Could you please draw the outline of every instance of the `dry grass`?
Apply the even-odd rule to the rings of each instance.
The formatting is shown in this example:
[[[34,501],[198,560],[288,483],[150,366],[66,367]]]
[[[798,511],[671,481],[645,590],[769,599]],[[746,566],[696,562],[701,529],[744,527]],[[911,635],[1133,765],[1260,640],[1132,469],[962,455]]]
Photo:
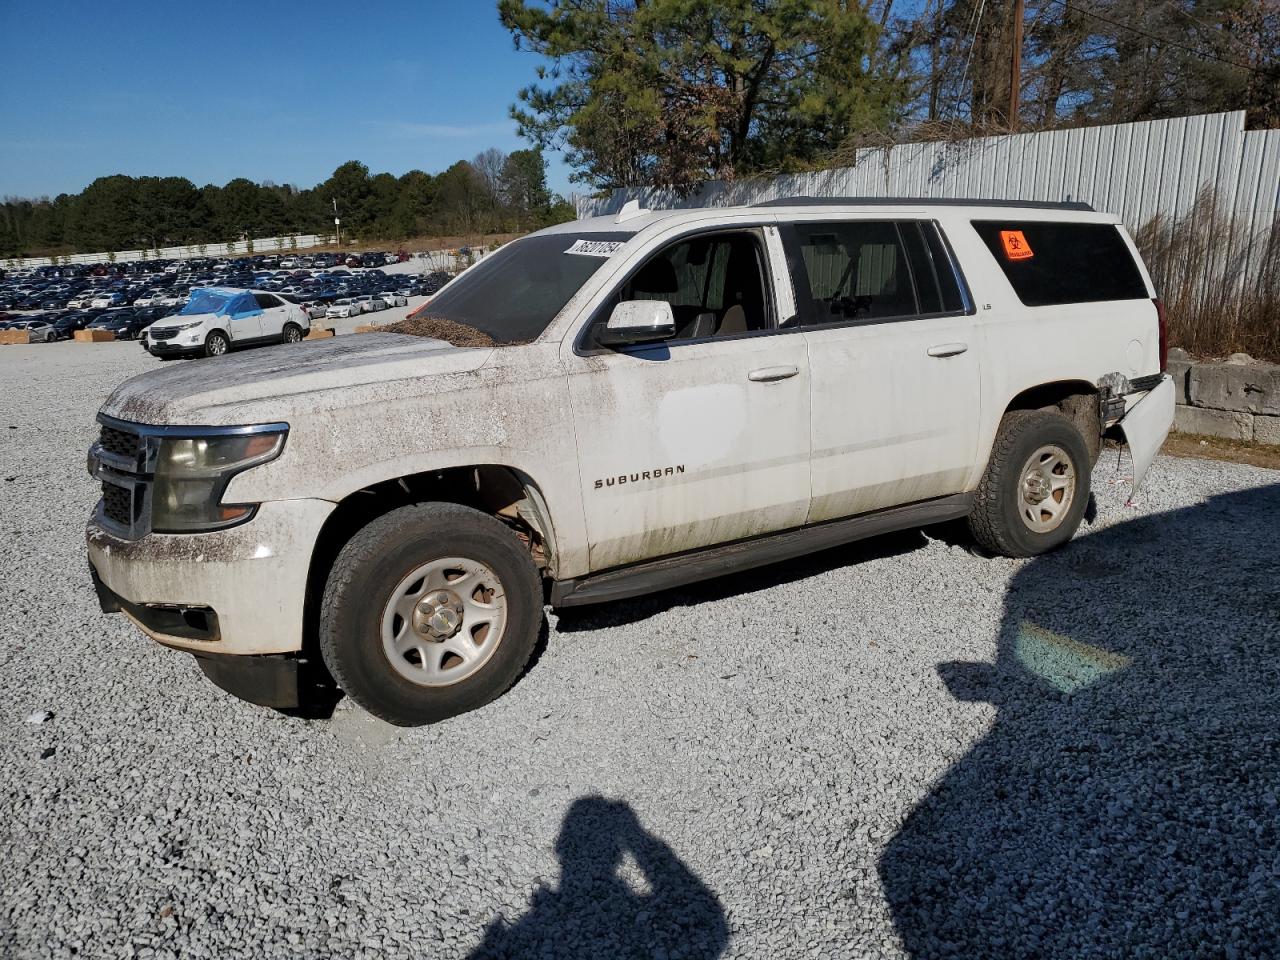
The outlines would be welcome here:
[[[1168,311],[1171,344],[1183,348],[1196,357],[1219,357],[1241,351],[1259,359],[1280,361],[1280,222],[1276,221],[1256,232],[1241,228],[1232,219],[1231,212],[1210,189],[1200,194],[1194,206],[1183,217],[1155,217],[1138,229],[1135,238]]]
[[[1170,433],[1161,452],[1170,456],[1232,462],[1271,469],[1280,470],[1280,446],[1258,444],[1250,442],[1177,433]]]

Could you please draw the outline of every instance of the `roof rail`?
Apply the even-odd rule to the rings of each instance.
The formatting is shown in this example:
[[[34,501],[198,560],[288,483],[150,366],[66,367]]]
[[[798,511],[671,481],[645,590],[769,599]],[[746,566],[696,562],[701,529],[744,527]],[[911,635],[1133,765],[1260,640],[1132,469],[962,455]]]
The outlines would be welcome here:
[[[894,197],[825,197],[793,196],[755,203],[752,207],[809,206],[914,206],[919,205],[942,206],[986,206],[1016,208],[1070,210],[1093,212],[1094,208],[1088,203],[1076,201],[1053,202],[1049,201],[1024,201],[1007,199]]]

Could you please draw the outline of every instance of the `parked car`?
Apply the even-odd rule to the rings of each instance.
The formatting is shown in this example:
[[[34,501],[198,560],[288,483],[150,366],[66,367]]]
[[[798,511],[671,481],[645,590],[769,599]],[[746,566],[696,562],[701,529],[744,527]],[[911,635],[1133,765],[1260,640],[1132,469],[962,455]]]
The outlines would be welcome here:
[[[71,339],[77,331],[84,329],[99,315],[98,311],[89,310],[64,312],[53,321],[56,330],[58,339]]]
[[[117,291],[115,292],[100,293],[94,296],[89,305],[96,308],[108,308],[122,305],[125,301],[124,295]]]
[[[360,309],[364,313],[379,311],[386,308],[386,304],[381,300],[369,294],[363,294],[353,298],[355,303]]]
[[[43,317],[33,318],[29,317],[18,321],[11,321],[7,329],[25,330],[28,335],[30,342],[53,342],[61,338],[51,319]]]
[[[117,340],[130,340],[135,338],[141,330],[148,326],[152,322],[152,318],[141,316],[133,309],[107,311],[88,325],[90,329],[110,330]]]
[[[310,319],[300,307],[282,300],[273,293],[257,290],[218,288],[210,287],[194,292],[189,302],[174,315],[154,322],[147,329],[148,350],[155,356],[220,356],[234,349],[278,343],[295,343],[303,339],[310,327]]]
[[[196,653],[211,680],[258,703],[297,708],[316,654],[349,697],[385,720],[404,725],[436,721],[488,703],[517,679],[537,647],[546,596],[554,608],[610,601],[795,556],[889,530],[967,518],[972,536],[989,552],[1019,558],[1047,552],[1071,540],[1089,507],[1091,471],[1105,434],[1128,438],[1133,486],[1140,486],[1174,416],[1163,312],[1134,244],[1117,218],[1075,205],[789,199],[760,207],[677,210],[563,224],[503,246],[436,295],[426,314],[460,324],[456,345],[387,335],[316,342],[297,365],[256,357],[226,368],[227,376],[133,378],[107,400],[89,463],[104,492],[88,528],[88,555],[104,610],[126,609],[155,640]],[[131,452],[155,451],[154,472],[140,473]]]
[[[350,298],[340,298],[329,305],[326,311],[326,318],[348,318],[361,315],[364,311],[361,305]]]
[[[388,307],[395,307],[407,305],[407,297],[401,293],[395,292],[384,292],[378,295]]]

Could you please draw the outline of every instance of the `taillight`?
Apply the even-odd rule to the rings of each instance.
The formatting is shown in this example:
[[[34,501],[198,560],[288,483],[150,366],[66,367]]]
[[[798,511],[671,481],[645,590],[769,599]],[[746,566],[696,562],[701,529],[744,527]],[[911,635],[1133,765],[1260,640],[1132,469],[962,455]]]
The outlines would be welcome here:
[[[1157,313],[1160,372],[1166,372],[1168,365],[1168,330],[1166,312],[1162,301],[1158,298],[1152,298]]]

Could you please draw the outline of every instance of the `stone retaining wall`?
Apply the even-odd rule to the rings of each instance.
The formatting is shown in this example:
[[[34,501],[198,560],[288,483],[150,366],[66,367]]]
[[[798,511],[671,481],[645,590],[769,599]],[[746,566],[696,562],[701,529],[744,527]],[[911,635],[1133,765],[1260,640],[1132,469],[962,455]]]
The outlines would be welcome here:
[[[1170,350],[1169,373],[1174,377],[1177,405],[1173,430],[1180,432],[1261,443],[1280,445],[1280,365],[1256,361],[1244,354],[1236,354],[1224,361],[1192,361],[1183,350]]]

